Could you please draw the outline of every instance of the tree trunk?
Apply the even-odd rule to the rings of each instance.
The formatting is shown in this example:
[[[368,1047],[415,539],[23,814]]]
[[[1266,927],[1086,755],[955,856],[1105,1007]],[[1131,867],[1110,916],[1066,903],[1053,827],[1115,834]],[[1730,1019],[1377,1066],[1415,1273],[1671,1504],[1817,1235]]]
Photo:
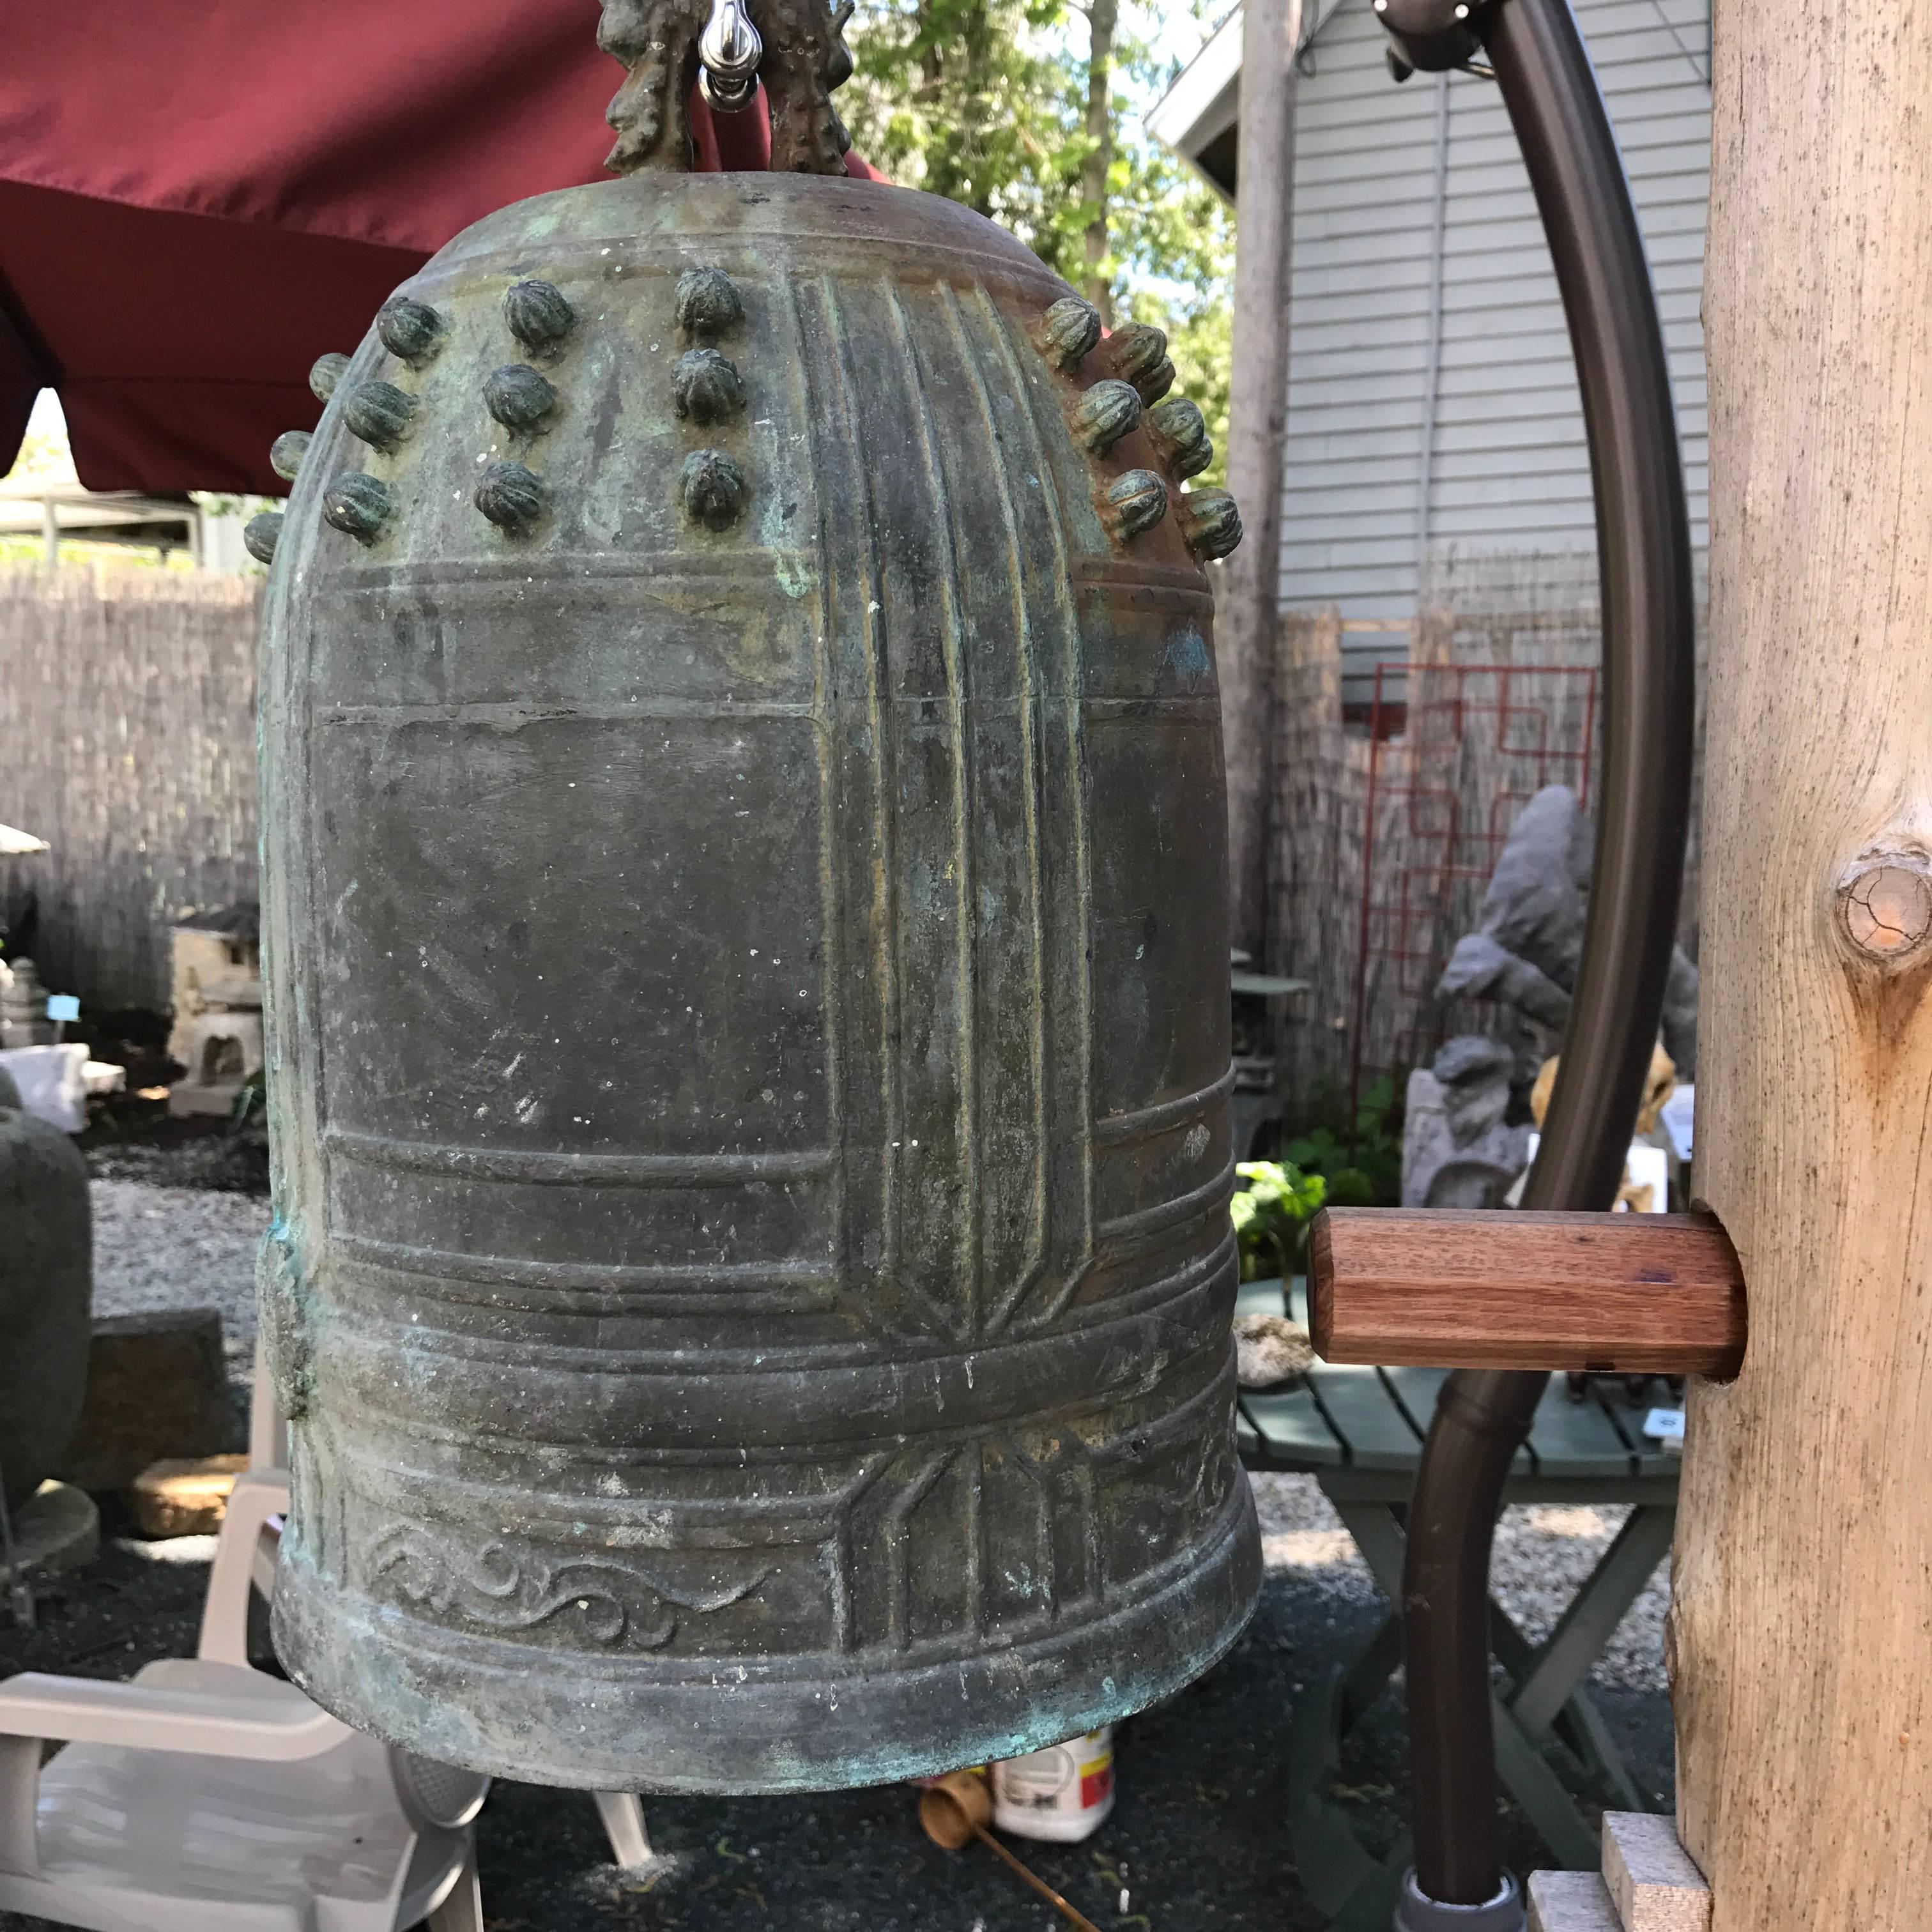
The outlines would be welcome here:
[[[1228,478],[1245,524],[1245,539],[1225,567],[1218,596],[1216,634],[1228,787],[1232,929],[1235,944],[1261,957],[1264,941],[1264,851],[1270,772],[1271,668],[1276,625],[1283,454],[1286,436],[1293,174],[1293,74],[1302,0],[1247,0],[1244,10],[1238,168],[1237,239]]]
[[[1712,218],[1706,284],[1712,440],[1711,618],[1697,1186],[1730,1228],[1746,1271],[1750,1343],[1738,1381],[1694,1387],[1671,1612],[1682,1837],[1712,1884],[1715,1932],[1904,1932],[1925,1924],[1932,1838],[1932,248],[1931,40],[1924,16],[1887,0],[1844,0],[1795,20],[1786,11],[1726,0],[1718,8]]]
[[[1112,321],[1111,278],[1104,269],[1108,250],[1108,176],[1113,155],[1112,78],[1112,50],[1118,16],[1118,0],[1090,0],[1086,130],[1090,146],[1082,171],[1082,200],[1094,212],[1084,233],[1087,295],[1110,326]]]

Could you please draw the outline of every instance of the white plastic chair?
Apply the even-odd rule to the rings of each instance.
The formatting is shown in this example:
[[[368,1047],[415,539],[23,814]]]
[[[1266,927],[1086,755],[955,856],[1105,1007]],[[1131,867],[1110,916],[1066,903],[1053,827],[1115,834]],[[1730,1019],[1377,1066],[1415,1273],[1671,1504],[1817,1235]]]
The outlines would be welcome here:
[[[200,1654],[245,1665],[250,1599],[244,1577],[266,1601],[272,1595],[279,1542],[279,1520],[288,1509],[286,1424],[276,1406],[262,1345],[257,1341],[252,1378],[248,1469],[232,1492],[210,1579],[200,1639]],[[615,1862],[626,1868],[643,1865],[652,1858],[640,1800],[632,1793],[592,1792]]]
[[[0,1909],[101,1932],[394,1932],[423,1922],[434,1932],[484,1932],[472,1826],[490,1780],[393,1749],[340,1723],[291,1684],[250,1666],[247,1645],[251,1595],[272,1594],[280,1520],[289,1507],[284,1438],[258,1358],[248,1469],[237,1481],[218,1539],[195,1658],[155,1661],[125,1684],[24,1672],[0,1684]],[[593,1793],[615,1858],[628,1867],[651,1858],[640,1801],[629,1794]],[[43,1747],[64,1745],[43,1767]]]
[[[281,1518],[288,1509],[286,1423],[277,1407],[262,1346],[257,1342],[252,1377],[248,1469],[232,1492],[210,1579],[200,1639],[200,1654],[245,1664],[250,1598],[242,1581],[244,1574],[265,1601],[272,1597]],[[626,1868],[644,1865],[653,1858],[640,1798],[631,1793],[592,1792],[615,1862]]]
[[[100,1932],[390,1932],[425,1921],[434,1932],[483,1932],[472,1824],[489,1787],[485,1778],[428,1763],[354,1731],[317,1707],[296,1687],[249,1666],[244,1651],[248,1595],[268,1518],[286,1508],[286,1488],[270,1471],[248,1472],[219,1540],[198,1657],[149,1664],[127,1684],[23,1673],[0,1684],[0,1908]],[[44,1742],[64,1746],[42,1768]]]

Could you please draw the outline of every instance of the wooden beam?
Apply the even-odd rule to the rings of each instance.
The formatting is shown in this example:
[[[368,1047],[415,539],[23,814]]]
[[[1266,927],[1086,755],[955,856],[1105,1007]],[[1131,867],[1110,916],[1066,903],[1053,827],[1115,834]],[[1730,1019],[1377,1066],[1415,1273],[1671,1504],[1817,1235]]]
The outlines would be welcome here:
[[[1310,1235],[1310,1330],[1318,1354],[1342,1364],[1732,1376],[1742,1363],[1746,1340],[1744,1286],[1737,1255],[1720,1225],[1709,1216],[1332,1208],[1316,1216]]]
[[[1690,1389],[1670,1616],[1681,1839],[1712,1885],[1714,1932],[1832,1932],[1924,1927],[1932,1852],[1932,38],[1924,14],[1889,0],[1844,0],[1803,13],[1724,0],[1715,9],[1712,195],[1704,304],[1708,344],[1711,502],[1709,694],[1702,879],[1697,1181],[1745,1258],[1752,1294],[1752,1347],[1736,1383]]]

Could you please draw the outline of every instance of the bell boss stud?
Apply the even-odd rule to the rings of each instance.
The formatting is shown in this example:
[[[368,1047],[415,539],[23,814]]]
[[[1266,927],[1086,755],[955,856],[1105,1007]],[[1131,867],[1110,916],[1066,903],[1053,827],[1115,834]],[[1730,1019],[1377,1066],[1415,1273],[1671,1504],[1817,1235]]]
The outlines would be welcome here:
[[[1336,1208],[1322,1211],[1310,1225],[1309,1274],[1312,1341],[1318,1354],[1334,1364],[1735,1376],[1742,1363],[1747,1336],[1744,1282],[1736,1250],[1719,1221],[1708,1215]]]

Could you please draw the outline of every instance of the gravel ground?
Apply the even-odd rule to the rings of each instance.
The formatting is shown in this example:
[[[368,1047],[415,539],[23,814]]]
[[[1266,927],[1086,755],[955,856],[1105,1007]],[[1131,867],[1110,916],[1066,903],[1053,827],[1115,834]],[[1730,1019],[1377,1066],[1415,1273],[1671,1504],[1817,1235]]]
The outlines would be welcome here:
[[[632,1873],[614,1868],[588,1796],[499,1780],[478,1826],[478,1858],[490,1932],[1048,1932],[1062,1924],[980,1847],[949,1855],[931,1845],[916,1822],[916,1793],[903,1786],[787,1799],[646,1798],[653,1862]],[[1379,1622],[1379,1598],[1292,1563],[1269,1570],[1258,1612],[1228,1659],[1190,1690],[1118,1730],[1117,1810],[1089,1841],[1066,1846],[1015,1842],[1020,1856],[1109,1932],[1314,1932],[1325,1922],[1300,1890],[1283,1830],[1290,1715],[1310,1682],[1351,1658]],[[148,1546],[118,1534],[93,1570],[44,1600],[40,1629],[20,1634],[0,1617],[0,1673],[28,1668],[122,1678],[148,1660],[191,1648],[205,1576],[205,1546]],[[1399,1699],[1386,1695],[1349,1737],[1342,1769],[1324,1794],[1376,1855],[1388,1855],[1407,1825],[1400,1796],[1407,1781]],[[1668,1702],[1657,1694],[1605,1687],[1595,1694],[1645,1786],[1664,1798],[1671,1790]],[[1504,1855],[1519,1872],[1548,1862],[1525,1820],[1507,1802],[1499,1806]],[[41,1922],[0,1912],[0,1932],[46,1932]],[[257,1633],[257,1660],[273,1667]]]
[[[248,1378],[255,1336],[254,1250],[268,1223],[268,1202],[260,1196],[187,1186],[158,1186],[134,1180],[97,1178],[90,1183],[94,1220],[94,1311],[97,1316],[125,1315],[170,1309],[210,1306],[220,1312],[231,1382]]]
[[[81,1144],[94,1178],[142,1183],[152,1186],[226,1192],[266,1197],[268,1190],[268,1167],[265,1135],[232,1132],[206,1122],[167,1122],[164,1138],[138,1138],[131,1133],[96,1125]]]
[[[1233,1654],[1197,1687],[1120,1728],[1118,1810],[1094,1838],[1075,1846],[1020,1846],[1026,1859],[1110,1932],[1311,1932],[1324,1922],[1299,1890],[1282,1832],[1289,1715],[1312,1678],[1350,1658],[1377,1627],[1386,1606],[1367,1570],[1311,1478],[1265,1475],[1255,1480],[1269,1571],[1258,1614]],[[587,1797],[500,1781],[479,1828],[479,1856],[490,1932],[728,1932],[769,1923],[796,1932],[1040,1932],[1060,1922],[982,1850],[942,1853],[918,1831],[913,1794],[900,1787],[790,1799],[646,1801],[655,1862],[631,1874],[612,1868]],[[95,1181],[97,1306],[103,1313],[166,1306],[218,1306],[228,1331],[231,1363],[244,1370],[253,1335],[253,1247],[267,1220],[264,1199],[122,1180]],[[128,1534],[110,1499],[108,1544],[100,1563],[47,1598],[38,1630],[19,1633],[0,1618],[0,1672],[38,1668],[112,1677],[190,1646],[212,1539],[148,1546]],[[1616,1532],[1624,1512],[1612,1508],[1512,1509],[1498,1533],[1496,1592],[1532,1635],[1541,1635]],[[1616,1634],[1595,1673],[1596,1699],[1646,1789],[1666,1804],[1672,1792],[1672,1739],[1660,1650],[1666,1573],[1662,1568]],[[1403,1828],[1404,1748],[1399,1696],[1388,1695],[1355,1730],[1328,1796],[1378,1855],[1391,1850]],[[1506,1854],[1520,1870],[1545,1862],[1524,1820],[1502,1806]],[[0,1913],[0,1932],[28,1932],[40,1922]]]
[[[1540,1640],[1552,1629],[1569,1599],[1601,1557],[1629,1514],[1623,1506],[1533,1506],[1507,1509],[1498,1529],[1491,1567],[1493,1593],[1532,1639]],[[1348,1603],[1382,1603],[1382,1594],[1345,1528],[1312,1477],[1260,1474],[1251,1478],[1264,1534],[1264,1558],[1269,1566],[1305,1573],[1328,1596]],[[1663,1619],[1669,1603],[1669,1562],[1666,1560],[1633,1604],[1598,1660],[1592,1681],[1624,1688],[1664,1693],[1668,1688],[1664,1665]]]

